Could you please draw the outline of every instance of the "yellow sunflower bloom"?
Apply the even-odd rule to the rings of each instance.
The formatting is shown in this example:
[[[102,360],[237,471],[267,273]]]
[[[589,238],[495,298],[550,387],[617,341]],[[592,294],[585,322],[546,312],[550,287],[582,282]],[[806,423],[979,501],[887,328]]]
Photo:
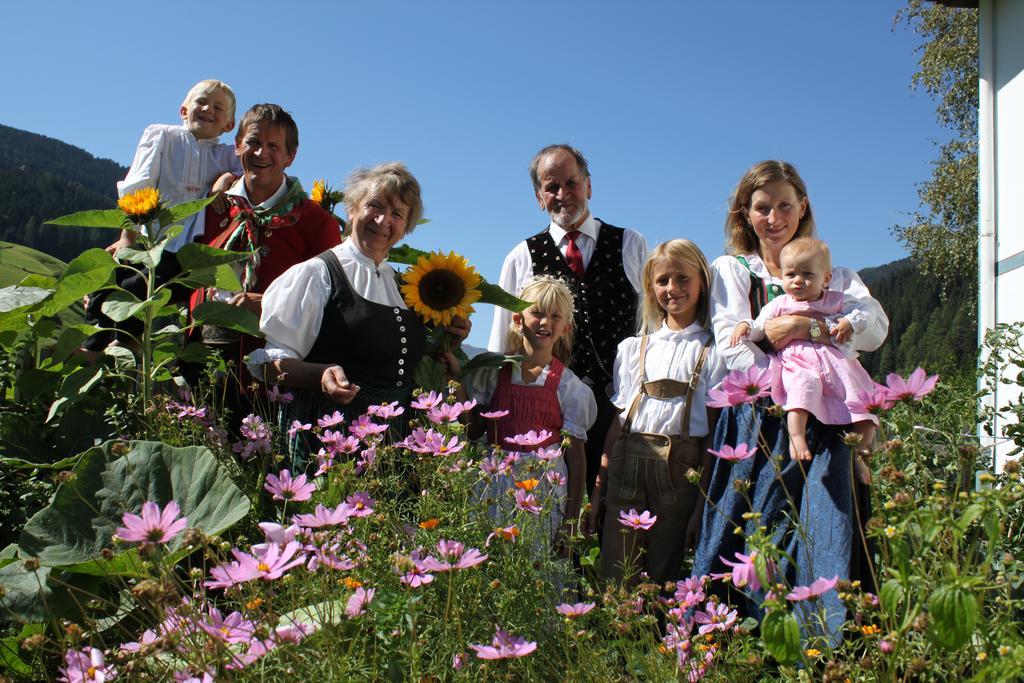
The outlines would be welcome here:
[[[475,268],[469,265],[465,258],[452,252],[448,254],[434,253],[423,257],[405,274],[402,292],[407,305],[425,320],[439,326],[447,326],[455,316],[467,317],[474,311],[472,304],[481,298],[479,286],[481,279]]]
[[[325,180],[321,179],[316,179],[313,184],[312,190],[310,194],[310,198],[313,202],[322,205],[323,207],[325,198],[329,195],[328,189]]]
[[[118,206],[126,215],[133,224],[140,225],[147,223],[153,220],[159,215],[161,199],[159,192],[156,188],[147,187],[121,197],[118,201]]]

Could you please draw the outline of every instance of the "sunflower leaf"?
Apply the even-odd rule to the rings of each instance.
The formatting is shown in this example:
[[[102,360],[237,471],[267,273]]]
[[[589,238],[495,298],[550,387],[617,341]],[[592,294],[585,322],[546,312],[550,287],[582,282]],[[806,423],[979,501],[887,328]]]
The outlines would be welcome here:
[[[532,302],[526,301],[510,293],[498,286],[494,285],[482,280],[479,286],[482,295],[479,301],[492,304],[506,309],[513,312],[521,312],[530,306]]]
[[[126,227],[126,216],[120,209],[107,209],[105,210],[96,210],[82,211],[70,214],[46,221],[45,224],[79,227],[90,227],[120,229]]]

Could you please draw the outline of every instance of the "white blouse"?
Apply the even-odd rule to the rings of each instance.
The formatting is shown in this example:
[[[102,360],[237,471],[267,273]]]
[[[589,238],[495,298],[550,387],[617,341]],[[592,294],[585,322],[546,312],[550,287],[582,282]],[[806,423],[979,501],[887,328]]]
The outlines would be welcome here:
[[[696,323],[676,332],[665,325],[649,336],[645,359],[646,381],[669,379],[688,382],[704,345],[710,337],[709,331]],[[644,395],[640,400],[632,425],[633,431],[674,435],[681,435],[686,396],[663,399]],[[626,413],[639,392],[640,371],[639,360],[641,336],[626,338],[619,344],[614,369],[615,393],[611,402],[620,410],[619,421],[624,424]],[[689,430],[689,436],[700,437],[707,435],[710,430],[707,418],[707,396],[710,389],[718,384],[726,373],[724,362],[713,344],[702,369],[700,382],[692,400]]]
[[[263,297],[260,330],[266,338],[266,346],[251,353],[247,364],[253,376],[261,377],[260,366],[268,362],[291,358],[304,359],[312,348],[319,334],[324,315],[324,310],[331,294],[330,276],[326,265],[320,258],[313,258],[291,267],[268,287]],[[331,249],[339,260],[350,285],[356,294],[372,302],[402,309],[407,308],[398,288],[393,269],[385,261],[378,265],[360,251],[350,239]]]
[[[140,140],[131,166],[125,179],[117,183],[118,196],[122,197],[145,187],[155,187],[159,190],[162,200],[169,206],[206,197],[215,179],[227,171],[239,176],[243,171],[232,145],[218,143],[217,139],[199,140],[183,125],[154,124],[147,127]],[[201,211],[181,221],[185,229],[167,244],[166,250],[173,253],[203,234],[205,229],[205,211]],[[145,234],[151,234],[148,228]]]
[[[517,295],[533,275],[533,263],[527,242],[523,240],[505,258],[499,278],[498,285],[506,291]],[[622,261],[626,277],[638,293],[642,291],[642,269],[647,256],[647,246],[645,238],[635,230],[625,229],[623,234]],[[588,267],[596,248],[601,222],[589,215],[579,227],[581,233],[576,242],[582,256],[584,268]],[[487,349],[500,353],[504,348],[512,313],[505,308],[495,307],[491,333]],[[567,231],[552,221],[547,229],[564,257],[568,245]]]
[[[562,410],[563,429],[575,438],[586,441],[587,432],[596,420],[597,412],[597,404],[592,390],[579,379],[569,368],[564,368],[557,390],[557,397]],[[476,400],[481,405],[488,405],[497,387],[500,368],[487,368],[468,373],[464,378],[464,386],[469,397]],[[549,374],[550,365],[546,366],[532,383],[523,382],[521,364],[515,363],[510,377],[513,384],[524,386],[543,386]]]
[[[767,357],[752,341],[743,341],[731,348],[729,342],[733,329],[739,322],[751,320],[750,298],[750,272],[734,255],[722,255],[711,264],[712,278],[711,293],[712,321],[718,353],[730,370],[745,369],[755,364],[763,364]],[[829,289],[844,293],[844,316],[850,320],[854,330],[850,346],[853,351],[873,351],[881,345],[888,332],[889,321],[882,307],[872,296],[855,271],[842,267],[834,267]],[[767,283],[781,286],[783,280],[772,275],[757,254],[744,255],[752,272]]]

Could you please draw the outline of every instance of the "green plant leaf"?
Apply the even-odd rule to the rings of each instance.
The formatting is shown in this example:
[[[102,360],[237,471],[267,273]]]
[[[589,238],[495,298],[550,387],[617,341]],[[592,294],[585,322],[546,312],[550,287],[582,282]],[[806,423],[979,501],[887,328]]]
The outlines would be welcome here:
[[[799,625],[794,615],[788,611],[777,610],[767,613],[761,623],[761,635],[766,649],[780,664],[793,663],[799,660],[801,656],[800,637]]]
[[[121,322],[130,318],[143,318],[147,310],[151,310],[155,317],[159,312],[170,301],[171,295],[169,287],[157,291],[149,300],[141,301],[128,292],[118,291],[112,293],[103,304],[101,308],[102,312],[116,322]]]
[[[159,221],[161,226],[168,227],[202,210],[215,199],[217,195],[200,199],[180,204],[164,209],[160,214]]]
[[[215,287],[227,291],[241,291],[242,285],[237,275],[230,264],[221,264],[221,265],[195,269],[181,276],[177,281],[194,289],[209,287]]]
[[[513,312],[521,312],[530,306],[532,302],[525,301],[497,286],[482,280],[479,287],[482,294],[480,301],[501,307]]]
[[[86,295],[104,287],[111,282],[117,265],[113,258],[102,249],[95,248],[85,251],[70,262],[58,280],[54,296],[43,304],[38,313],[45,316],[53,315],[78,302]]]
[[[245,308],[217,301],[207,301],[196,307],[193,312],[193,317],[197,323],[214,325],[237,331],[254,336],[260,336],[259,327],[259,317],[251,311]]]
[[[228,251],[193,242],[183,245],[176,255],[183,271],[193,271],[246,260],[250,255],[246,252]]]
[[[884,582],[880,589],[879,598],[882,609],[890,618],[896,619],[901,612],[900,605],[904,598],[905,594],[904,588],[900,582],[894,579],[891,579]]]
[[[69,406],[85,397],[87,393],[105,374],[105,368],[100,366],[82,367],[75,370],[65,377],[58,394],[58,398],[51,406],[45,422],[49,422]]]
[[[969,641],[975,629],[979,611],[978,600],[974,593],[959,585],[947,584],[934,589],[928,602],[928,608],[930,617],[928,634],[936,644],[948,649],[958,649]]]
[[[119,229],[129,227],[125,214],[119,209],[107,209],[105,210],[92,210],[77,212],[46,221],[44,224],[78,227],[89,227]]]
[[[17,621],[23,623],[46,621],[53,617],[55,612],[68,599],[67,590],[50,585],[51,568],[43,566],[36,570],[27,570],[24,565],[24,561],[20,560],[0,569],[0,583],[5,589],[4,595],[0,599],[0,621]]]
[[[74,468],[72,477],[59,488],[48,506],[34,515],[23,528],[19,542],[19,553],[26,557],[36,557],[46,566],[101,565],[100,551],[111,546],[111,539],[125,512],[140,513],[143,502],[151,501],[163,506],[170,500],[175,500],[188,520],[189,527],[198,528],[208,535],[219,534],[249,514],[249,501],[220,466],[212,453],[204,447],[175,448],[158,442],[116,442],[110,441],[88,450]],[[172,551],[181,545],[180,535],[168,545]],[[125,447],[128,452],[122,456],[115,454]]]
[[[53,294],[53,290],[35,287],[29,287],[17,285],[0,289],[0,313],[4,314],[36,305]]]
[[[103,351],[104,355],[110,356],[114,361],[114,366],[119,370],[130,370],[137,367],[137,362],[134,354],[127,347],[121,346],[108,345]]]
[[[91,335],[95,333],[100,328],[82,323],[66,327],[51,350],[51,354],[45,366],[51,366],[64,360],[76,349],[80,347],[85,340]]]

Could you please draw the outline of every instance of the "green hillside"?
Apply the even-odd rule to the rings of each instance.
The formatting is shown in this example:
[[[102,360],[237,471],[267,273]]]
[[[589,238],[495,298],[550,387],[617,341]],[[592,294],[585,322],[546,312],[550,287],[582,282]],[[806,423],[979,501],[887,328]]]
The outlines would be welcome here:
[[[26,275],[37,274],[55,277],[61,273],[66,265],[63,261],[44,253],[22,245],[0,241],[0,288],[18,284]]]

